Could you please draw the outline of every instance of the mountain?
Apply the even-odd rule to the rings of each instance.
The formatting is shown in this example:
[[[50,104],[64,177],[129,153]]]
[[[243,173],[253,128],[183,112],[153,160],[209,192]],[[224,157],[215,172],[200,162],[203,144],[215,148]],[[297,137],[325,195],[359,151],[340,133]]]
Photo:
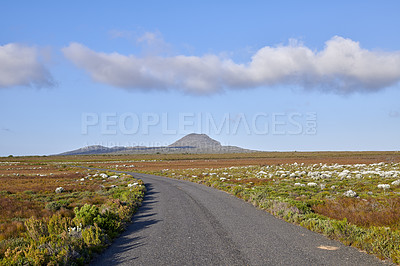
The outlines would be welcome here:
[[[136,147],[123,147],[119,146],[111,147],[106,147],[98,145],[89,146],[75,150],[62,153],[57,155],[79,155],[102,154],[144,154],[167,153],[241,153],[252,152],[254,151],[232,146],[224,146],[219,142],[211,138],[205,134],[197,134],[194,133],[187,135],[168,146],[156,147],[134,146]]]
[[[120,146],[111,147],[111,148],[99,145],[91,145],[93,146],[89,146],[75,150],[58,154],[59,155],[76,155],[95,154],[105,154],[112,153],[124,150],[126,148],[124,147],[118,147]]]
[[[170,145],[167,147],[174,148],[184,147],[197,148],[219,148],[222,146],[221,143],[211,138],[205,134],[199,134],[193,133],[188,135],[187,135]]]

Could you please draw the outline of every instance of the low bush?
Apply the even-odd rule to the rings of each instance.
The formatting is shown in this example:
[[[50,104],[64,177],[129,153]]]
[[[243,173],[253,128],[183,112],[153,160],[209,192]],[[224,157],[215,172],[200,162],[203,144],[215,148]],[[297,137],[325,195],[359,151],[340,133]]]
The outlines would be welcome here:
[[[46,209],[53,212],[60,210],[63,207],[67,207],[68,205],[69,204],[65,201],[61,200],[62,201],[56,201],[50,202],[45,205],[45,209]]]

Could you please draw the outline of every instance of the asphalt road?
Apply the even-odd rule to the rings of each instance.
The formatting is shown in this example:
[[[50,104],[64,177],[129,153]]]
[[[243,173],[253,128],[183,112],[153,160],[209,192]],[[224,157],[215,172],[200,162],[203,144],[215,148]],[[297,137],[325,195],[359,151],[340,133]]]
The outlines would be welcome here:
[[[145,197],[143,205],[134,217],[133,222],[123,234],[101,255],[93,261],[92,265],[382,265],[383,263],[374,257],[310,231],[298,226],[287,223],[233,196],[221,191],[198,184],[151,175],[131,173],[134,177],[144,179],[148,192]]]

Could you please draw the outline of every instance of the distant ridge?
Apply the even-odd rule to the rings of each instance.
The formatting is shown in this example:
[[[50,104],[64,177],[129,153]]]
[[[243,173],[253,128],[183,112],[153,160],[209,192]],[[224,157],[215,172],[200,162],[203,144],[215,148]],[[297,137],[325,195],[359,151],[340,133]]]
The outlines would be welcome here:
[[[198,134],[194,133],[187,135],[168,146],[156,147],[148,147],[144,146],[126,147],[119,146],[111,147],[107,147],[99,145],[94,145],[58,154],[56,155],[83,155],[106,154],[144,154],[167,153],[243,153],[252,152],[254,151],[234,146],[224,146],[219,142],[211,138],[205,134]]]
[[[104,154],[117,152],[126,149],[125,147],[117,147],[119,146],[111,147],[111,148],[99,145],[91,145],[93,146],[89,146],[85,147],[75,150],[58,154],[59,155],[75,155],[94,154]]]

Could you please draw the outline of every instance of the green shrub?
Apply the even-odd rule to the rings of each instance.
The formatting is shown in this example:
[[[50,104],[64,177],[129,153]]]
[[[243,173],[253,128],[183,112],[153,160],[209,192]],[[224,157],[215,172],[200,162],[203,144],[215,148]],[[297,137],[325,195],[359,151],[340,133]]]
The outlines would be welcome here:
[[[97,225],[93,226],[90,226],[86,228],[82,231],[82,238],[85,244],[90,248],[102,246],[102,240],[103,236],[102,231]]]
[[[48,236],[48,230],[47,225],[44,220],[40,219],[36,219],[32,217],[25,222],[25,226],[27,231],[27,235],[32,239],[35,241],[39,241],[40,238],[44,236]]]
[[[12,194],[10,191],[4,190],[5,191],[0,191],[0,196],[4,196]]]
[[[59,235],[65,232],[68,232],[68,229],[72,227],[73,223],[72,219],[68,217],[63,217],[59,214],[55,214],[49,219],[48,224],[48,230],[49,234]]]
[[[122,222],[120,217],[117,211],[106,210],[102,213],[100,213],[99,208],[93,205],[86,204],[79,209],[77,206],[75,209],[75,216],[74,221],[76,226],[86,227],[89,226],[97,226],[106,232],[107,235],[111,238],[113,238],[121,232],[122,226]]]
[[[45,208],[50,211],[53,211],[54,212],[58,210],[62,207],[66,207],[68,205],[66,201],[55,201],[51,202],[45,205]]]
[[[243,187],[239,186],[235,186],[232,191],[232,193],[236,196],[242,195],[241,194],[243,191],[244,190]]]
[[[93,205],[86,204],[80,208],[77,207],[74,209],[75,215],[74,221],[76,226],[83,226],[83,227],[87,226],[94,225],[95,221],[96,218],[100,216],[99,208],[97,206]]]

